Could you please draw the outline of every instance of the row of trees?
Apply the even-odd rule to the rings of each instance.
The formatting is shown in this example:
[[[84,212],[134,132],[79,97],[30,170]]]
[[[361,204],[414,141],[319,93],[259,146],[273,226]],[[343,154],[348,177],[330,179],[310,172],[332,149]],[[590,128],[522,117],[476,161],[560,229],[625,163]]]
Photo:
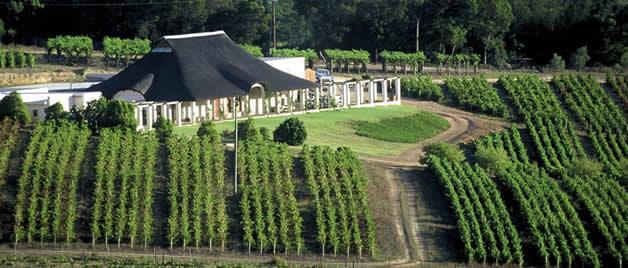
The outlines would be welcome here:
[[[507,113],[506,106],[503,101],[497,93],[497,91],[486,79],[473,77],[469,79],[449,78],[445,80],[445,86],[448,92],[452,94],[453,100],[456,105],[464,107],[469,110],[476,111],[498,116],[507,117]]]
[[[207,245],[212,251],[214,243],[218,243],[223,251],[227,240],[229,219],[227,213],[225,178],[225,164],[224,149],[218,134],[211,127],[209,132],[197,137],[191,138],[174,136],[167,139],[169,181],[168,186],[168,197],[170,208],[167,233],[171,250],[175,244],[182,244],[184,251],[188,244],[195,246],[196,250],[203,245]]]
[[[592,141],[593,148],[601,162],[614,174],[619,175],[617,168],[619,161],[628,156],[628,126],[623,113],[600,85],[594,78],[589,76],[562,75],[553,78],[553,84],[564,98],[570,111],[575,115],[579,122],[587,132]]]
[[[246,128],[243,124],[242,131],[244,138],[238,147],[238,175],[240,180],[239,189],[239,206],[240,204],[243,241],[248,245],[249,255],[253,246],[261,253],[271,250],[275,255],[277,250],[283,248],[284,254],[293,251],[298,255],[305,247],[302,235],[303,229],[303,221],[300,214],[295,194],[295,186],[293,182],[293,162],[292,157],[285,144],[278,144],[268,141],[268,137],[262,137],[252,125]]]
[[[324,53],[326,57],[327,68],[331,70],[335,69],[339,72],[345,71],[343,72],[350,73],[350,66],[353,66],[353,70],[356,72],[367,72],[367,64],[370,60],[370,52],[363,50],[351,50],[329,49],[325,49]]]
[[[10,167],[11,156],[15,149],[19,139],[19,132],[20,124],[12,119],[6,118],[0,123],[0,189],[5,183],[5,177]]]
[[[386,73],[388,67],[392,67],[396,75],[398,71],[397,67],[400,66],[406,75],[408,65],[414,74],[421,71],[423,66],[427,59],[423,52],[407,53],[399,51],[390,51],[384,50],[379,54],[382,64],[382,71]]]
[[[20,50],[14,50],[12,51],[0,51],[0,69],[7,68],[24,68],[28,67],[31,68],[35,67],[36,63],[36,56],[30,53],[26,53]]]
[[[106,64],[114,66],[119,66],[121,59],[124,59],[124,64],[128,66],[131,59],[136,60],[140,57],[146,54],[150,51],[151,45],[150,40],[146,39],[135,38],[131,39],[122,39],[118,37],[104,37],[103,42],[103,51],[105,58]]]
[[[440,158],[434,155],[430,155],[427,161],[429,166],[438,176],[446,191],[446,195],[449,199],[457,217],[458,228],[467,258],[469,262],[476,260],[486,263],[487,259],[493,260],[497,263],[502,262],[523,265],[523,252],[521,239],[510,218],[508,211],[496,185],[479,166],[472,167],[467,163],[462,164],[458,162]]]
[[[586,155],[579,139],[575,132],[573,124],[568,118],[557,97],[551,90],[548,83],[546,83],[536,76],[505,76],[499,79],[499,84],[505,89],[509,96],[513,101],[518,112],[522,117],[527,126],[530,131],[534,144],[542,163],[548,170],[553,171],[561,170],[572,161],[576,159],[584,158]]]
[[[344,147],[334,151],[328,147],[312,147],[304,146],[302,153],[306,179],[311,195],[315,213],[316,227],[316,239],[320,246],[323,257],[327,248],[331,248],[335,256],[339,249],[348,256],[353,248],[361,258],[363,249],[367,249],[370,255],[374,256],[376,252],[376,246],[375,227],[366,192],[367,181],[363,174],[359,160],[353,152]]]
[[[96,155],[94,200],[92,206],[91,230],[93,247],[99,240],[103,239],[108,251],[110,239],[117,241],[118,249],[122,241],[129,242],[132,249],[138,240],[143,242],[145,249],[153,237],[153,194],[155,171],[157,161],[158,143],[156,137],[150,134],[143,134],[117,129],[104,129],[100,134]]]
[[[90,130],[67,123],[55,124],[49,123],[37,125],[30,140],[22,167],[22,173],[18,181],[18,185],[15,209],[14,240],[16,245],[23,240],[30,244],[35,238],[39,238],[40,242],[52,240],[55,244],[58,239],[63,239],[67,243],[73,242],[76,237],[76,225],[78,217],[77,202],[77,192],[78,182],[90,134]]]
[[[57,36],[53,38],[48,38],[46,45],[48,56],[48,60],[52,61],[51,53],[56,51],[56,59],[59,64],[63,59],[66,64],[70,65],[74,62],[78,62],[82,57],[85,64],[89,64],[89,59],[93,52],[93,42],[91,38],[86,36]]]
[[[438,53],[434,53],[434,63],[437,64],[437,71],[440,75],[443,67],[445,68],[445,72],[449,75],[450,73],[450,69],[454,69],[456,73],[472,73],[470,72],[477,73],[477,68],[481,60],[479,55],[467,53],[463,53],[452,55],[436,52]]]

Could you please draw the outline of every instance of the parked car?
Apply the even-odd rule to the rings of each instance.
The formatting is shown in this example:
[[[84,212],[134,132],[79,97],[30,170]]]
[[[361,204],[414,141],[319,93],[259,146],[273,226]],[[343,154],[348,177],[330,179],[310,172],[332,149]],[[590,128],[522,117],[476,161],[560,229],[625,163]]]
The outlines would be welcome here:
[[[320,83],[321,82],[333,82],[333,78],[330,71],[326,69],[317,69],[316,72],[316,81]]]

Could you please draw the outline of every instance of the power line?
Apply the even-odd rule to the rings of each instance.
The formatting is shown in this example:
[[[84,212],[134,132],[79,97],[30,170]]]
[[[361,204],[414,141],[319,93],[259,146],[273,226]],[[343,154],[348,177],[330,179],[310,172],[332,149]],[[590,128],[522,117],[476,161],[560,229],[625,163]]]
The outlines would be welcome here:
[[[141,6],[162,5],[166,5],[187,4],[191,4],[194,2],[188,1],[166,1],[152,2],[154,1],[146,2],[141,2],[109,3],[84,3],[79,2],[65,3],[42,1],[38,2],[44,5],[44,7],[48,6],[69,7],[95,7],[118,6]],[[29,2],[25,2],[24,5],[33,5]]]

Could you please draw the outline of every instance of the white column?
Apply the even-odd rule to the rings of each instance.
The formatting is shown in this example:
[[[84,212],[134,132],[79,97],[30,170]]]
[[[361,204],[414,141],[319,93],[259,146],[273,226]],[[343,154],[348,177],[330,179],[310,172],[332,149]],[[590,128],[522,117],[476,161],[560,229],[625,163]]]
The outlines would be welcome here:
[[[177,126],[181,126],[182,124],[182,106],[181,102],[177,102],[176,105],[176,124]]]
[[[361,105],[362,103],[362,97],[363,93],[362,90],[362,86],[360,82],[356,82],[356,101],[357,105]]]
[[[155,111],[153,105],[149,105],[147,108],[147,126],[146,130],[151,130],[152,128],[154,117],[153,118]]]
[[[191,123],[194,124],[196,123],[196,117],[198,113],[196,102],[197,101],[193,101],[192,104],[191,109],[191,113],[190,118],[191,116]]]
[[[401,85],[400,78],[395,78],[395,87],[396,101],[401,101]]]
[[[288,93],[288,103],[289,113],[293,114],[293,100],[292,98],[293,94],[293,90],[289,90]]]
[[[144,128],[143,125],[143,107],[138,107],[138,129],[142,129]]]
[[[139,121],[138,116],[138,107],[136,106],[134,106],[134,118]]]
[[[385,78],[382,82],[382,93],[384,101],[384,102],[388,102],[388,92],[387,94],[388,86],[388,80],[386,79]]]
[[[371,81],[368,82],[369,101],[370,104],[374,104],[376,92],[375,89],[375,84],[372,79]]]
[[[303,89],[302,91],[301,89],[301,105],[302,110],[305,110],[306,108],[306,103],[307,89]]]
[[[342,91],[343,107],[348,107],[349,99],[348,85],[346,84],[342,84]]]
[[[315,90],[315,107],[316,105],[315,109],[317,110],[320,109],[320,89],[321,91],[320,87],[317,87]]]

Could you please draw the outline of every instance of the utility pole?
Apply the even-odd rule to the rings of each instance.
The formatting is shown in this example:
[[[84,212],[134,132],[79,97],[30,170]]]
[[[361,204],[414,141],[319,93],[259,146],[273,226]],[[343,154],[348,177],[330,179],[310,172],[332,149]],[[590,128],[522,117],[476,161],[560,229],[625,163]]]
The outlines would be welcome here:
[[[233,97],[232,102],[233,100],[233,109],[234,121],[235,135],[234,150],[235,154],[234,161],[234,191],[236,195],[238,191],[238,135],[237,114],[237,101],[236,103],[237,97]]]
[[[416,22],[416,52],[419,52],[420,50],[419,44],[420,32],[420,17],[417,17]]]
[[[273,30],[273,49],[275,49],[277,48],[276,29],[276,4],[277,0],[271,0],[272,6],[272,12]]]

